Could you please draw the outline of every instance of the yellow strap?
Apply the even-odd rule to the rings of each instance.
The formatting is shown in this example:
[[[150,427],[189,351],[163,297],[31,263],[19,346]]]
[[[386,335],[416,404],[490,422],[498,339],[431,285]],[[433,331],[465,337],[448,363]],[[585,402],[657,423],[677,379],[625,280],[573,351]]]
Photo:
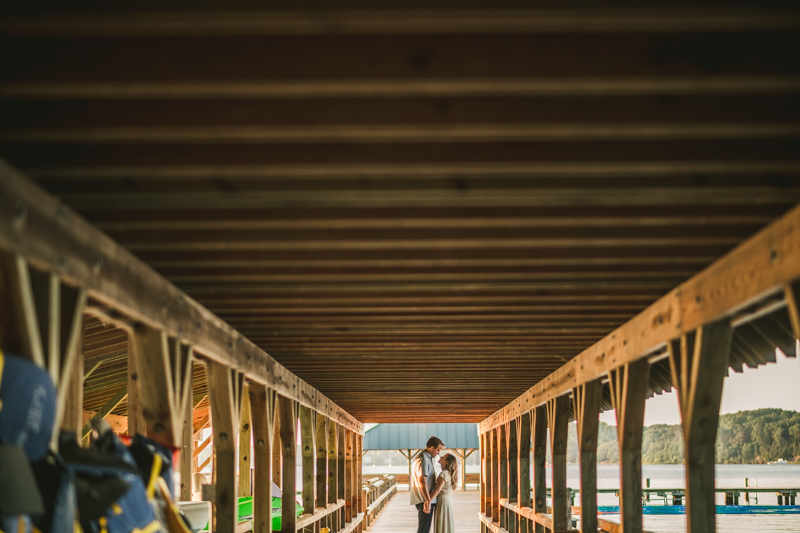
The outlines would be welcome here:
[[[161,530],[161,523],[157,520],[155,520],[149,524],[144,528],[140,529],[134,528],[131,533],[154,533]]]
[[[158,483],[162,496],[166,501],[166,508],[163,510],[166,518],[167,531],[171,533],[193,533],[186,525],[180,516],[180,510],[174,502],[170,493],[166,482],[163,478],[159,478]]]
[[[150,477],[148,482],[147,491],[146,489],[148,499],[153,499],[154,497],[156,484],[157,480],[160,476],[160,473],[162,465],[162,459],[160,454],[156,453],[153,457],[153,463]]]

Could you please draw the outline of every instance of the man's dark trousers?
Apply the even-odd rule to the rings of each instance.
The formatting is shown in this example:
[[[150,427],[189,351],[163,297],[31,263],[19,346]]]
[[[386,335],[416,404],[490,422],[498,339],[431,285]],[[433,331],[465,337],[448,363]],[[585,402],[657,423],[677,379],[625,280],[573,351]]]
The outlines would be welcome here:
[[[424,503],[420,503],[415,505],[418,511],[418,528],[417,533],[430,533],[431,529],[432,521],[434,516],[436,505],[435,503],[431,504],[431,513],[424,513]]]

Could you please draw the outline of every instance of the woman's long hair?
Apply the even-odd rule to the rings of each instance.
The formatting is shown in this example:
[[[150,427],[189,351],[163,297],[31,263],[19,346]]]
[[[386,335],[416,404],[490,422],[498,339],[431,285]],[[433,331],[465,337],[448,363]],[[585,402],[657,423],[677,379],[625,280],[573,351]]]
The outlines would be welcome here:
[[[453,490],[456,490],[457,486],[458,474],[458,463],[455,456],[451,454],[446,454],[442,457],[445,461],[443,467],[443,471],[448,471],[450,474],[452,486]]]

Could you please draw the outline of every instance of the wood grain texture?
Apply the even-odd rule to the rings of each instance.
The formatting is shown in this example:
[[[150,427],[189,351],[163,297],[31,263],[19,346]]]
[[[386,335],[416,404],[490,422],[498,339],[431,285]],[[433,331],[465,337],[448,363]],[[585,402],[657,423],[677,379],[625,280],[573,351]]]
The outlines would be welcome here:
[[[715,485],[715,447],[723,383],[728,371],[731,343],[733,330],[729,324],[724,322],[716,322],[701,326],[692,337],[684,336],[670,344],[669,354],[670,368],[678,394],[686,454],[686,498],[688,531],[716,531],[714,491]]]

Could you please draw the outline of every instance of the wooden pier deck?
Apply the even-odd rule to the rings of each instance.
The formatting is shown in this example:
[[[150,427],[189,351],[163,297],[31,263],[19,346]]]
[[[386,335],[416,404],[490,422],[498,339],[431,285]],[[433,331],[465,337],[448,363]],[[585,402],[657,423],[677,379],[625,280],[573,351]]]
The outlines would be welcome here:
[[[399,491],[369,529],[369,533],[415,533],[417,526],[417,512],[415,507],[409,505],[409,491]],[[456,519],[456,532],[461,533],[478,533],[480,529],[480,522],[478,516],[480,509],[480,492],[474,489],[464,491],[460,490],[454,493],[454,503]]]

